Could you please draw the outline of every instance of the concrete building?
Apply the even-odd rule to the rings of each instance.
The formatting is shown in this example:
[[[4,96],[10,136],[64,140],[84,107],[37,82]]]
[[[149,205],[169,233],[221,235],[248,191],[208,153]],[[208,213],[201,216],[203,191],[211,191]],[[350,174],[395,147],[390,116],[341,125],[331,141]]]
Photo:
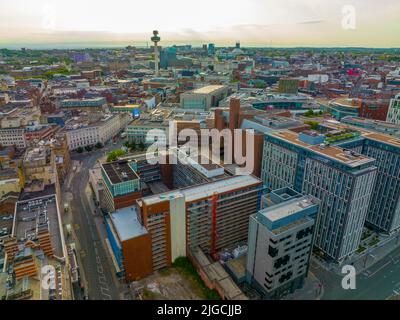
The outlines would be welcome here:
[[[259,209],[261,195],[264,190],[260,180],[252,176],[236,176],[209,183],[173,191],[143,198],[138,201],[140,216],[144,226],[151,235],[152,247],[152,267],[153,271],[169,266],[176,258],[187,255],[187,248],[199,247],[208,254],[215,255],[223,248],[234,246],[247,239],[248,217]]]
[[[26,185],[15,207],[13,228],[11,236],[4,240],[4,249],[6,253],[6,259],[4,269],[10,274],[5,299],[60,300],[72,300],[71,285],[69,278],[69,262],[64,238],[60,208],[54,185],[46,185],[42,184]],[[44,276],[41,269],[44,265],[52,267],[50,277],[54,279],[55,287],[47,289],[42,286]]]
[[[3,146],[14,146],[14,144],[17,148],[22,149],[26,147],[25,130],[26,129],[19,127],[15,127],[17,128],[0,128],[0,145]]]
[[[315,222],[319,208],[318,201],[314,197],[297,195],[294,199],[285,200],[286,188],[271,193],[271,197],[280,198],[279,201],[255,214],[250,217],[246,271],[247,282],[261,292],[263,297],[267,299],[278,299],[289,293],[293,293],[296,289],[301,288],[308,273],[310,259],[312,251]]]
[[[101,172],[105,187],[104,192],[104,200],[109,212],[113,212],[119,209],[135,204],[136,200],[142,196],[140,185],[140,179],[136,172],[132,168],[130,162],[122,160],[123,161],[119,161],[101,164]]]
[[[336,119],[341,120],[343,117],[348,116],[358,117],[360,113],[360,110],[362,105],[362,101],[357,99],[349,99],[340,98],[330,101],[328,105],[324,107],[325,111],[326,111],[332,114]]]
[[[387,116],[387,122],[393,123],[398,125],[399,123],[400,125],[400,94],[397,94],[395,98],[391,100],[388,113]]]
[[[99,98],[85,99],[65,99],[60,102],[60,105],[61,109],[65,109],[74,110],[83,109],[87,111],[94,110],[94,111],[103,110],[107,107],[107,102],[106,98],[102,97],[97,97]]]
[[[377,174],[373,185],[373,189],[366,222],[374,228],[390,234],[400,230],[400,140],[399,138],[378,133],[367,130],[360,130],[360,134],[355,138],[337,142],[337,146],[362,154],[375,160],[374,164],[377,168]],[[337,132],[337,126],[333,127]]]
[[[197,89],[187,92],[181,94],[180,100],[181,108],[186,109],[195,109],[208,110],[214,107],[218,107],[220,101],[227,97],[228,93],[228,87],[221,85],[211,85]]]
[[[296,94],[298,93],[299,85],[299,81],[298,79],[286,78],[281,78],[279,81],[279,87],[278,89],[280,93],[287,94]]]
[[[377,169],[373,158],[348,150],[333,146],[329,146],[320,142],[320,135],[306,132],[301,135],[290,131],[281,131],[266,134],[265,138],[262,173],[262,178],[267,187],[271,190],[287,187],[293,188],[297,191],[307,195],[312,195],[320,200],[321,212],[318,218],[315,245],[328,257],[336,261],[341,261],[356,251],[359,245],[373,190]]]
[[[50,185],[54,184],[58,185],[58,178],[54,154],[49,146],[38,146],[40,147],[31,148],[26,151],[23,161],[22,165],[26,184],[32,183],[36,181],[42,181],[46,185]]]
[[[117,273],[124,276],[127,282],[136,281],[151,274],[152,272],[152,249],[150,235],[146,229],[141,223],[135,207],[130,207],[117,210],[116,212],[110,214],[106,219],[106,226],[109,242],[113,255],[113,260]]]
[[[129,141],[138,144],[150,145],[157,141],[162,142],[166,144],[169,133],[169,121],[162,118],[156,119],[152,118],[143,117],[133,121],[128,125],[126,130]],[[155,130],[152,132],[159,132],[164,134],[151,134],[152,130]]]
[[[21,189],[22,185],[22,180],[17,170],[13,168],[3,169],[1,167],[0,172],[0,199],[4,196],[10,192],[12,192],[19,193]]]
[[[125,113],[115,114],[111,114],[93,113],[91,114],[81,115],[67,121],[61,132],[65,134],[68,142],[68,146],[70,150],[75,150],[80,147],[93,146],[98,143],[102,143],[103,145],[126,128],[126,127],[131,120],[131,116]]]

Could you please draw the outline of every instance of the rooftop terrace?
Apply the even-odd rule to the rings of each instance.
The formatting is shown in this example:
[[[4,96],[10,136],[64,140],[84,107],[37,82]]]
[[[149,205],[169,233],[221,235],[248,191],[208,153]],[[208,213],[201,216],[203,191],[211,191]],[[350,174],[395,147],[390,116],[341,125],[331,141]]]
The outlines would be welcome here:
[[[316,154],[332,159],[352,168],[358,167],[365,164],[369,163],[373,163],[375,160],[372,158],[368,157],[358,154],[348,152],[341,148],[333,146],[327,146],[322,147],[319,145],[311,145],[299,140],[299,134],[291,131],[281,131],[270,133],[271,136],[275,137],[303,148],[313,152]]]

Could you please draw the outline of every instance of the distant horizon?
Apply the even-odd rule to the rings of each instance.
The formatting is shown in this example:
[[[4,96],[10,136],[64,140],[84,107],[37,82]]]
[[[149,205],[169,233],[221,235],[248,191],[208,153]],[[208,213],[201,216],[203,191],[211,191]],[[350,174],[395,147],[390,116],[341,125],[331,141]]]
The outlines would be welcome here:
[[[42,43],[18,43],[0,44],[0,49],[17,50],[21,50],[22,48],[32,50],[69,50],[102,49],[121,49],[130,46],[142,49],[150,48],[153,44],[149,41],[125,42],[116,43],[110,42],[96,42],[84,41],[86,42]],[[284,46],[258,43],[240,43],[241,48],[250,49],[329,49],[357,49],[384,50],[400,50],[400,46],[394,47],[381,47],[365,46],[343,45],[339,46],[331,45],[333,46],[319,45],[288,45]],[[203,44],[214,44],[216,48],[225,48],[234,47],[236,43],[228,43],[202,42],[195,41],[181,42],[167,41],[165,42],[160,42],[160,47],[182,46],[189,45],[195,48],[201,48]]]

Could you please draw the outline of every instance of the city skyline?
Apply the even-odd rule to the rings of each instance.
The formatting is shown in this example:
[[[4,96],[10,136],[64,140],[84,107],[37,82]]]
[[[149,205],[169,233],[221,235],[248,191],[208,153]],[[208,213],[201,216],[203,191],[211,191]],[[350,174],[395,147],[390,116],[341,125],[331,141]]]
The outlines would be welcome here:
[[[379,2],[354,0],[350,3],[343,0],[332,2],[318,0],[284,1],[270,1],[252,0],[244,3],[237,0],[213,2],[206,0],[192,12],[193,7],[188,1],[184,7],[176,0],[167,2],[139,3],[117,0],[111,9],[105,1],[98,1],[94,7],[91,2],[79,2],[75,0],[65,3],[43,0],[34,2],[18,0],[0,4],[0,47],[17,47],[23,44],[34,47],[87,47],[137,45],[147,45],[149,34],[154,28],[162,32],[164,45],[184,43],[199,45],[204,42],[212,42],[222,46],[239,41],[245,46],[293,47],[299,46],[322,47],[400,47],[400,40],[397,36],[400,31],[400,25],[395,21],[400,12],[400,2],[393,0],[384,0]],[[354,7],[355,19],[347,27],[342,24],[347,21],[345,17],[351,14]]]

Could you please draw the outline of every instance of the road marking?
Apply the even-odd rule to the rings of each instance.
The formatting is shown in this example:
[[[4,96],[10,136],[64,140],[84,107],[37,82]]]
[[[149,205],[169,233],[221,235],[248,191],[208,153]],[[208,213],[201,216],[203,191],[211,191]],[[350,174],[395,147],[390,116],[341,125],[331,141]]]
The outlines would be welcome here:
[[[391,261],[387,261],[386,263],[379,268],[374,272],[369,275],[369,278],[373,276],[378,272],[385,268],[387,266],[392,263]]]

